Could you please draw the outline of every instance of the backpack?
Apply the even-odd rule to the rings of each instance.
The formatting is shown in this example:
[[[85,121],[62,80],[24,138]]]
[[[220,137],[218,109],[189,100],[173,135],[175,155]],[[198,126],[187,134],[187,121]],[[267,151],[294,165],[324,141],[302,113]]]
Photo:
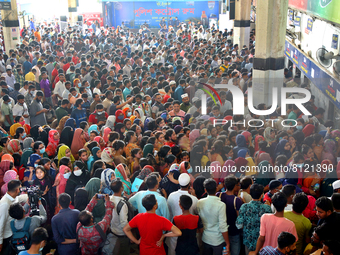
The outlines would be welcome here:
[[[119,217],[119,215],[121,210],[124,204],[126,204],[128,208],[128,222],[132,220],[131,219],[135,216],[135,212],[133,207],[131,203],[129,202],[124,198],[125,199],[122,199],[118,202],[117,207],[117,213]]]
[[[31,222],[31,217],[27,217],[25,220],[25,221],[24,225],[22,229],[16,229],[14,224],[15,220],[13,219],[10,223],[11,229],[13,233],[12,237],[10,242],[13,249],[16,253],[16,254],[22,251],[28,250],[30,247],[30,237],[29,230]]]
[[[105,244],[107,237],[106,233],[103,230],[98,224],[96,224],[94,225],[95,229],[99,232],[101,239],[102,237],[102,242],[100,244],[98,248],[98,253],[96,254],[101,255],[102,253],[102,249]],[[81,225],[78,230],[77,233],[76,239],[76,243],[79,245],[78,250],[76,254],[82,255],[81,250],[79,239],[78,240],[79,231],[83,225]]]

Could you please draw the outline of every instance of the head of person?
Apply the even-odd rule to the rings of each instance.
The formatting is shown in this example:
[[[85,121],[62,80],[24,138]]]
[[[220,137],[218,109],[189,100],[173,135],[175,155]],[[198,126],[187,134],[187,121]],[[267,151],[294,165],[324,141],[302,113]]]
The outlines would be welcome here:
[[[324,196],[319,198],[318,198],[315,203],[316,207],[316,215],[317,215],[319,219],[324,219],[331,215],[333,211],[333,207],[332,202],[331,200]]]
[[[286,206],[287,204],[287,198],[285,194],[281,192],[278,192],[274,194],[272,198],[272,203],[275,208],[277,212],[282,212]]]
[[[324,255],[335,255],[339,254],[340,248],[340,241],[338,240],[326,240],[323,244],[323,246],[322,250]]]
[[[158,188],[159,183],[156,177],[154,176],[149,176],[147,177],[145,182],[147,187],[149,190],[153,190]]]
[[[278,237],[278,248],[282,253],[286,255],[291,254],[295,254],[296,246],[296,239],[294,235],[288,232],[282,232]]]
[[[18,196],[20,193],[21,183],[20,181],[15,179],[16,180],[13,180],[9,181],[7,185],[8,189],[7,193],[14,198]]]
[[[207,179],[206,179],[203,184],[204,188],[208,195],[210,195],[214,196],[216,194],[217,184],[215,180],[211,178]]]
[[[158,208],[158,204],[156,198],[154,194],[149,194],[145,196],[144,196],[142,200],[142,204],[148,212],[149,211],[156,210]]]
[[[180,208],[184,211],[186,211],[190,209],[193,203],[192,198],[190,196],[186,195],[181,195],[180,197],[179,204]]]
[[[227,176],[224,180],[224,184],[227,191],[233,191],[238,183],[238,179],[234,176],[232,175]]]
[[[60,194],[58,199],[59,203],[62,208],[63,209],[67,209],[69,206],[71,202],[71,198],[69,194],[65,193],[61,193],[63,194]]]
[[[31,238],[31,245],[39,247],[39,251],[42,251],[46,244],[47,244],[48,238],[48,233],[46,229],[42,227],[37,227],[33,232]]]
[[[251,185],[250,190],[250,194],[252,198],[253,199],[257,200],[261,200],[263,196],[264,190],[264,189],[263,185],[256,183],[255,183]]]
[[[24,218],[25,216],[25,211],[23,207],[20,203],[14,203],[10,205],[9,212],[10,217],[14,218],[12,219],[20,220]]]
[[[309,202],[307,195],[305,193],[301,192],[294,195],[292,202],[293,207],[293,211],[300,214],[301,213],[305,210]]]

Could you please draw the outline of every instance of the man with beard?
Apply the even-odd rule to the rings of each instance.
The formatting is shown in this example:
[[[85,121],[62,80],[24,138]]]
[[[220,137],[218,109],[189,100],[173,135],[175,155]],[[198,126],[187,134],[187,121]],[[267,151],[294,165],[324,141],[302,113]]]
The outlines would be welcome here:
[[[296,239],[294,235],[288,232],[283,232],[279,235],[278,240],[278,246],[275,248],[268,246],[264,247],[259,253],[261,255],[287,255],[294,254],[294,253],[296,249]]]
[[[36,95],[30,106],[30,112],[29,114],[31,118],[31,125],[32,127],[36,125],[42,126],[47,125],[47,123],[45,113],[46,113],[50,110],[45,109],[42,104],[41,101],[44,96],[44,94],[42,91],[38,91],[37,90]]]
[[[184,111],[186,114],[188,111],[192,106],[189,101],[189,97],[188,94],[183,94],[182,97],[182,104],[180,106],[180,110]]]

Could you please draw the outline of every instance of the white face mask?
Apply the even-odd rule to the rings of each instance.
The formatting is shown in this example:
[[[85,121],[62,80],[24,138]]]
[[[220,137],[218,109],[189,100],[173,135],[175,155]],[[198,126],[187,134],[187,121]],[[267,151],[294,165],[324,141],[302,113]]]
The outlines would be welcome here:
[[[75,176],[81,176],[82,172],[82,170],[76,170],[73,172]]]

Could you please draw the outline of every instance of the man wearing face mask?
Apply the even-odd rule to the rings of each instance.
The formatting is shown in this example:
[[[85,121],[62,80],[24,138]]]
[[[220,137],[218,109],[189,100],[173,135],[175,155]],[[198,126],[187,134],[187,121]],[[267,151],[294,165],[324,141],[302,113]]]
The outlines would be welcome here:
[[[11,105],[11,101],[8,95],[5,95],[3,98],[3,102],[1,105],[1,112],[5,119],[4,122],[5,130],[8,131],[10,130],[10,126],[14,123],[13,114]]]
[[[107,119],[109,115],[104,111],[104,108],[102,104],[97,104],[96,107],[96,111],[92,113],[89,117],[89,125],[96,124],[99,126],[105,125]]]
[[[47,125],[47,123],[45,113],[49,112],[48,111],[48,110],[44,108],[41,102],[42,98],[43,100],[44,95],[42,91],[37,91],[35,98],[30,106],[30,110],[29,111],[31,119],[31,125],[32,127],[36,125],[42,126]]]
[[[261,255],[286,255],[295,254],[296,248],[296,239],[294,235],[288,232],[282,232],[278,237],[278,246],[275,248],[268,246],[264,247],[259,253]]]
[[[24,95],[25,102],[28,107],[28,110],[30,110],[30,106],[34,99],[36,91],[35,85],[34,85],[31,83],[28,88],[28,92]]]
[[[41,254],[42,251],[47,243],[48,239],[48,233],[46,229],[42,227],[40,227],[35,229],[31,237],[31,246],[29,250],[20,252],[19,254],[22,255],[36,255]]]

